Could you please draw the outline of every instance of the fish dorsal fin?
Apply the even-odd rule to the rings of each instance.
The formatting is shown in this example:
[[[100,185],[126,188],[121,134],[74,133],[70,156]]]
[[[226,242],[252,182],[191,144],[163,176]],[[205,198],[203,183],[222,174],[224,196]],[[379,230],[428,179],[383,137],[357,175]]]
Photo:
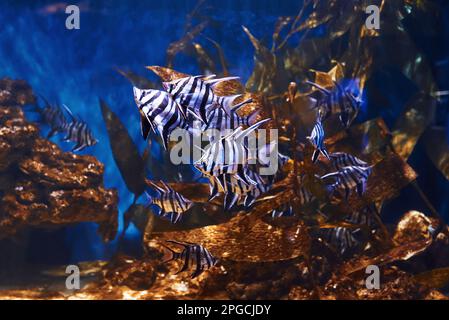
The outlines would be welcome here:
[[[77,120],[68,106],[64,104],[62,104],[63,107],[67,112],[73,121]]]
[[[174,191],[165,181],[161,180],[160,181],[160,182],[166,190],[167,192]]]
[[[149,182],[154,189],[156,189],[156,191],[160,194],[166,193],[166,191],[162,188],[153,182],[151,181],[149,181]]]
[[[203,76],[202,75],[202,80],[205,81],[209,81],[216,77],[216,74],[209,74],[211,75]]]
[[[145,92],[152,90],[154,89],[141,89],[137,87],[135,87],[134,85],[133,90],[134,97],[136,104],[140,105],[142,103],[140,102],[143,92],[145,97],[148,93],[145,93]]]
[[[212,88],[212,89],[220,83],[223,82],[227,81],[236,80],[240,79],[240,77],[226,77],[222,78],[216,78],[207,80],[204,82]]]
[[[49,102],[43,95],[39,94],[38,94],[39,96],[44,102],[46,106],[47,107],[51,107],[51,104]]]

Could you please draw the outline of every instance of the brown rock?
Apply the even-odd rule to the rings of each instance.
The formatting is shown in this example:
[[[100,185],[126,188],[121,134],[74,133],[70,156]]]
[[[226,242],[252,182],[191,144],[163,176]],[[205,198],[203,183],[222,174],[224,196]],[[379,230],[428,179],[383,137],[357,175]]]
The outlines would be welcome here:
[[[0,108],[0,172],[5,171],[9,168],[11,164],[15,163],[27,154],[33,142],[38,137],[38,129],[33,125],[27,123],[24,118],[23,111],[17,107],[13,107],[9,108]]]
[[[104,278],[106,282],[114,286],[126,286],[131,289],[136,290],[145,290],[150,288],[155,281],[156,275],[153,264],[147,261],[141,261],[125,257],[119,257],[117,260],[110,264],[108,266],[105,272]]]
[[[35,98],[31,88],[25,81],[21,80],[13,80],[6,78],[0,80],[0,105],[13,105],[11,106],[20,105],[31,104],[35,102]]]
[[[28,227],[69,224],[81,222],[94,222],[101,223],[100,232],[106,241],[113,238],[117,228],[117,194],[115,190],[105,190],[102,184],[104,168],[102,164],[92,156],[81,156],[68,152],[62,152],[57,145],[39,137],[39,130],[37,126],[26,121],[22,108],[15,106],[34,102],[34,97],[31,90],[24,82],[7,80],[0,80],[0,117],[0,237],[5,237],[16,234],[18,230]]]
[[[101,184],[103,172],[103,165],[98,162],[93,156],[79,156],[68,152],[64,153],[54,144],[44,139],[37,139],[31,151],[30,157],[20,162],[19,169],[37,183],[49,188],[86,188],[90,186],[95,186]]]

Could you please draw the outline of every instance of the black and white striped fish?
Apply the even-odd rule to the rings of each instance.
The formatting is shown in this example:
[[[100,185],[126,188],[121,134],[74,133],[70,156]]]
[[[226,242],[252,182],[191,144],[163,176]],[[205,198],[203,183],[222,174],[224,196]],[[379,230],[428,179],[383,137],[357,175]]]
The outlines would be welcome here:
[[[261,110],[257,110],[248,116],[240,116],[237,114],[237,110],[244,105],[251,102],[253,99],[248,99],[237,105],[232,107],[230,112],[226,110],[222,106],[218,106],[210,111],[208,115],[207,121],[204,126],[203,130],[216,129],[222,132],[229,129],[235,129],[241,126],[245,126],[248,127],[252,125],[260,111]]]
[[[337,114],[341,122],[345,127],[349,127],[359,112],[362,102],[361,97],[356,97],[348,90],[344,88],[338,83],[334,82],[335,88],[331,90],[326,89],[315,83],[308,81],[307,83],[318,89],[323,96],[317,100],[316,107],[318,110],[323,121],[333,114]]]
[[[350,250],[354,248],[359,245],[359,241],[354,237],[354,233],[358,232],[358,229],[354,229],[342,227],[335,227],[337,228],[325,229],[323,233],[324,240],[332,246],[336,248],[343,255]]]
[[[327,174],[321,177],[322,181],[331,178],[335,179],[335,182],[330,186],[336,190],[343,190],[345,194],[345,197],[347,200],[351,192],[355,189],[360,196],[365,192],[366,188],[367,181],[372,170],[371,166],[366,167],[358,166],[348,166],[344,167],[338,171]]]
[[[242,169],[246,167],[250,158],[252,157],[252,151],[248,149],[245,140],[251,133],[264,123],[271,120],[269,119],[265,119],[256,123],[244,130],[240,127],[232,131],[232,133],[219,139],[213,141],[204,149],[201,158],[195,163],[195,167],[207,176],[218,176],[224,174],[228,174],[235,175],[245,181],[245,178],[251,180],[250,177],[244,177],[240,176]]]
[[[352,155],[345,153],[341,152],[338,152],[330,154],[330,158],[333,166],[336,170],[340,170],[346,167],[355,166],[366,167],[370,166],[367,163],[360,159]]]
[[[186,242],[181,242],[173,240],[165,240],[169,243],[183,247],[182,251],[178,252],[164,245],[171,253],[171,258],[163,262],[165,263],[174,260],[178,260],[183,262],[183,266],[176,274],[186,271],[190,269],[193,269],[191,276],[192,279],[200,275],[203,271],[215,266],[218,260],[203,246],[198,244]]]
[[[214,75],[208,76],[198,75],[200,76],[191,76],[163,83],[164,89],[183,107],[191,110],[195,113],[202,119],[205,124],[208,120],[208,114],[214,104],[222,105],[226,110],[230,110],[235,99],[241,95],[226,96],[224,97],[216,95],[213,90],[214,87],[221,82],[238,79],[238,77],[229,77],[217,79],[214,79]]]
[[[154,204],[159,208],[158,215],[169,219],[172,223],[176,223],[181,220],[182,215],[190,209],[193,205],[192,201],[187,199],[164,182],[161,180],[162,188],[154,183],[150,182],[154,188],[158,196],[153,197],[146,193],[149,198],[149,204]]]
[[[376,216],[379,217],[379,214],[374,204],[372,204],[360,210],[352,212],[346,219],[347,222],[357,225],[364,225],[368,227],[373,228],[377,226],[377,221]]]
[[[87,147],[95,145],[98,141],[94,137],[86,122],[82,121],[82,120],[75,117],[70,109],[66,105],[62,105],[70,116],[71,120],[70,122],[65,122],[63,126],[63,131],[66,135],[64,138],[65,141],[70,141],[76,143],[72,150],[73,152],[80,151]]]
[[[45,108],[39,108],[38,111],[41,115],[45,123],[50,127],[50,130],[46,138],[50,138],[56,134],[64,132],[64,126],[67,120],[66,119],[63,112],[59,106],[54,106],[49,103],[46,99],[42,97],[45,103]]]
[[[311,192],[304,187],[302,185],[296,193],[297,198],[295,199],[297,204],[297,205],[302,206],[306,205],[315,200],[316,199]],[[289,203],[285,204],[279,208],[272,211],[271,214],[273,218],[288,216],[292,216],[294,212],[293,213],[293,208],[291,204]]]
[[[372,204],[359,211],[355,211],[349,214],[345,217],[344,221],[354,225],[354,227],[339,227],[321,230],[320,233],[328,243],[335,247],[342,254],[360,245],[363,241],[361,229],[364,226],[372,230],[376,229],[378,225],[376,218],[379,214],[374,204]]]
[[[248,183],[232,175],[222,175],[221,177],[217,177],[217,180],[221,180],[219,185],[224,187],[224,206],[225,210],[230,210],[236,203],[242,203],[247,208],[251,206],[257,199],[261,195],[269,191],[272,185],[270,181],[266,181],[256,172],[248,169],[244,176],[250,177],[251,181],[256,183]]]
[[[134,98],[140,112],[141,118],[141,132],[144,139],[147,139],[150,129],[154,132],[158,132],[163,142],[164,148],[167,149],[168,142],[170,134],[177,128],[187,129],[186,116],[183,110],[177,102],[171,97],[169,93],[163,91],[151,89],[145,90],[134,87]]]
[[[329,159],[329,155],[324,145],[324,140],[325,136],[324,129],[322,125],[321,120],[318,118],[314,127],[312,130],[311,134],[306,138],[314,145],[315,149],[315,150],[312,157],[312,162],[316,162],[318,158],[320,153],[322,153],[325,157]]]

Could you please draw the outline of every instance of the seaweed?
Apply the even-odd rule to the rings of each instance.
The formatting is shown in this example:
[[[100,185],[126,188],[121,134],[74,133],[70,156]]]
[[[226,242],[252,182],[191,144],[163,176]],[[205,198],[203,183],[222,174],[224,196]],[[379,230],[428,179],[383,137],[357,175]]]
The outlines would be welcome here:
[[[105,124],[108,132],[110,145],[114,159],[125,183],[128,188],[135,196],[135,198],[139,197],[145,190],[145,169],[144,162],[135,144],[129,134],[126,128],[121,121],[119,117],[114,114],[106,103],[106,102],[100,99],[99,103]]]

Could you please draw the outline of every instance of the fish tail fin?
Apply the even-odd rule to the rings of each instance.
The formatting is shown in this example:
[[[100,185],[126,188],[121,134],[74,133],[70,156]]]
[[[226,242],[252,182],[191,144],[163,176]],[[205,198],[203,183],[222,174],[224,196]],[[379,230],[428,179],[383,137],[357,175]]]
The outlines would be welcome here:
[[[179,255],[180,254],[166,245],[165,244],[161,244],[164,248],[168,250],[168,251],[164,253],[163,259],[162,263],[166,263],[177,259]]]

